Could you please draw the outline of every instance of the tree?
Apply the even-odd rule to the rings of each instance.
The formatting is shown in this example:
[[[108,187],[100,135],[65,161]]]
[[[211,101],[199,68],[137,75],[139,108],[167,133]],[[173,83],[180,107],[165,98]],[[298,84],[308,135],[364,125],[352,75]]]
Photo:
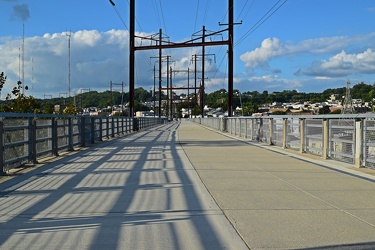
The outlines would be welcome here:
[[[43,106],[43,113],[46,114],[53,114],[54,112],[54,110],[52,106],[53,105],[49,105],[47,104]]]
[[[191,111],[192,116],[193,115],[197,115],[195,116],[200,115],[202,114],[202,112],[200,106],[198,106],[194,107]]]
[[[319,108],[319,114],[329,114],[330,112],[329,106],[324,106],[321,108]]]
[[[40,112],[40,103],[35,99],[31,96],[27,96],[23,93],[24,91],[25,90],[29,90],[27,86],[23,87],[22,82],[18,80],[17,85],[17,86],[13,88],[12,92],[7,94],[6,97],[6,102],[1,109],[5,112],[26,113],[36,113]],[[4,86],[6,79],[6,75],[5,77],[3,71],[0,75],[0,92]]]
[[[244,102],[242,109],[243,107],[243,113],[245,116],[248,115],[252,115],[254,113],[258,112],[258,106],[255,104],[251,102],[246,102],[245,104]]]
[[[0,91],[1,91],[4,85],[6,80],[6,75],[5,77],[4,72],[1,72],[0,75]]]
[[[75,105],[71,105],[71,104],[69,105],[61,112],[65,115],[76,115],[77,113],[77,111],[75,107],[73,106]]]

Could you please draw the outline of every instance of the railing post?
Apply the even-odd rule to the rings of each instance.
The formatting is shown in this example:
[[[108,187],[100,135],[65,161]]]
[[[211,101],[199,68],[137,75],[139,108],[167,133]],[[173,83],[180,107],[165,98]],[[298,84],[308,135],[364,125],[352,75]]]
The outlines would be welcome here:
[[[124,134],[124,117],[121,117],[121,130],[123,136]]]
[[[111,132],[111,136],[112,138],[115,137],[115,128],[114,123],[115,125],[114,121],[114,117],[112,115],[111,120],[111,129],[112,127]]]
[[[270,132],[270,136],[269,141],[270,139],[270,145],[273,145],[273,129],[274,125],[273,127],[274,122],[273,118],[270,118],[269,120]]]
[[[131,130],[136,131],[138,131],[139,127],[138,126],[138,119],[137,118],[133,118],[133,129]]]
[[[72,151],[74,150],[73,131],[74,131],[73,128],[73,119],[74,118],[70,117],[68,119],[68,151]]]
[[[110,138],[109,131],[109,117],[106,117],[106,134],[108,140]]]
[[[304,153],[305,151],[305,119],[299,119],[299,124],[300,140],[300,146],[299,151],[300,153]]]
[[[31,162],[33,161],[33,157],[32,159],[33,153],[33,144],[32,146],[33,140],[33,121],[34,118],[30,117],[28,119],[28,125],[27,132],[28,138],[27,136],[28,141],[27,148],[28,161]],[[25,133],[26,135],[26,132]]]
[[[31,153],[31,159],[34,164],[36,164],[38,163],[37,158],[37,149],[36,145],[37,143],[37,132],[36,134],[37,128],[37,121],[36,119],[32,119],[31,126]]]
[[[259,120],[259,124],[258,137],[258,141],[262,141],[263,143],[263,133],[264,135],[263,130],[263,118],[260,118]]]
[[[361,119],[362,120],[357,120],[355,123],[355,162],[354,166],[359,168],[362,167],[363,145],[364,141],[363,140],[363,120]]]
[[[90,143],[93,144],[95,143],[95,119],[96,118],[92,117],[90,119]]]
[[[329,157],[329,121],[328,119],[324,119],[323,122],[323,136],[322,141],[323,139],[323,144],[322,155],[323,159],[328,159]]]
[[[237,136],[241,137],[242,127],[242,120],[243,119],[239,118],[238,119],[239,127],[238,125],[239,129],[239,135]]]
[[[81,142],[80,140],[81,147],[85,147],[86,145],[86,138],[85,123],[85,119],[87,119],[83,116],[79,118],[81,123],[80,124],[80,134]]]
[[[103,141],[102,136],[103,138],[103,130],[102,132],[103,128],[103,119],[101,116],[99,119],[99,141]]]
[[[52,132],[52,151],[55,156],[58,156],[58,134],[57,123],[57,119],[54,117],[51,118]]]
[[[287,124],[288,120],[287,118],[283,118],[283,129],[282,144],[282,148],[285,149],[287,148]]]
[[[235,127],[234,131],[234,135],[238,136],[237,135],[237,130],[238,122],[238,118],[235,118],[235,124],[234,129]]]
[[[253,124],[255,119],[250,119],[249,127],[250,133],[249,134],[250,140],[253,140]]]
[[[225,118],[221,118],[222,120],[221,119],[222,125],[222,132],[227,132],[227,120],[229,119]]]
[[[5,148],[4,141],[4,132],[5,132],[4,128],[4,124],[3,119],[0,119],[0,175],[5,175],[7,174],[5,170],[5,163],[4,152]]]
[[[244,130],[244,138],[247,138],[247,134],[248,128],[247,123],[248,125],[248,120],[249,119],[245,118],[245,122],[244,127],[245,125]]]

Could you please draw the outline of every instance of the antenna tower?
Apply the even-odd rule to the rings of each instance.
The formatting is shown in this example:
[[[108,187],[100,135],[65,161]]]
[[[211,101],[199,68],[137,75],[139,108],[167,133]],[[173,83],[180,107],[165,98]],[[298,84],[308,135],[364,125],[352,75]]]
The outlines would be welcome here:
[[[24,32],[25,34],[24,29],[25,31],[24,26],[24,21],[23,24],[23,28],[22,43],[22,88],[23,86],[22,91],[24,94],[24,61],[25,51],[25,47],[24,44],[25,46]]]
[[[340,113],[345,114],[351,114],[355,113],[354,110],[354,108],[352,104],[352,99],[350,91],[350,81],[348,80],[347,79],[346,94],[343,105],[342,112]]]
[[[65,34],[68,36],[68,97],[70,97],[71,81],[71,52],[70,53],[71,49],[71,32],[70,30],[69,34]]]

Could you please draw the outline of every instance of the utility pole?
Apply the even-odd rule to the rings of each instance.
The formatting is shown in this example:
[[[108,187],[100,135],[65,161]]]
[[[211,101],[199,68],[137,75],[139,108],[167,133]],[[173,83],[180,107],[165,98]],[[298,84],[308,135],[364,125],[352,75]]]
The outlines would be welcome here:
[[[233,19],[234,7],[233,0],[228,0],[228,28],[223,30],[208,34],[204,34],[201,40],[205,42],[196,42],[198,38],[192,39],[188,41],[177,43],[169,43],[163,44],[160,37],[160,45],[152,46],[154,45],[142,46],[135,46],[134,42],[135,34],[135,0],[130,0],[130,27],[129,31],[130,39],[130,48],[129,65],[130,63],[129,72],[129,86],[130,104],[131,110],[133,113],[134,97],[134,54],[136,50],[150,50],[159,49],[159,55],[161,49],[181,48],[185,48],[203,46],[207,46],[228,45],[228,96],[228,106],[229,110],[228,115],[231,116],[233,115],[233,49],[233,24],[234,26]],[[225,31],[228,31],[228,40],[224,41],[205,41],[205,37],[209,37],[220,34]]]
[[[130,39],[129,50],[130,48],[129,59],[129,110],[129,115],[130,117],[134,117],[134,82],[135,76],[134,78],[135,64],[135,0],[130,0],[130,26],[129,31]]]
[[[153,73],[154,71],[154,80],[153,84],[154,82],[153,91],[153,104],[154,118],[155,116],[155,100],[156,102],[155,98],[156,100],[155,95],[155,89],[156,81],[155,83],[156,79],[156,74],[155,76],[156,72],[155,65],[154,63]]]
[[[229,0],[228,4],[229,6],[229,13],[228,20],[229,18],[228,29],[228,80],[228,116],[231,117],[233,116],[233,81],[234,73],[233,75],[234,63],[233,65],[234,58],[233,54],[234,34],[234,26],[233,28],[234,22],[234,0]]]
[[[114,106],[113,95],[113,86],[121,86],[121,107],[122,115],[124,115],[123,103],[124,89],[124,84],[123,80],[121,83],[113,83],[111,80],[110,83],[110,89],[111,105],[111,112],[113,112],[114,111],[113,106]]]
[[[156,44],[159,53],[158,57],[150,57],[153,58],[159,58],[159,101],[159,108],[158,113],[159,119],[161,116],[162,96],[161,87],[162,89],[162,57],[163,59],[162,52],[162,47],[163,39],[169,39],[169,37],[167,36],[163,36],[162,29],[159,29],[159,33],[146,37],[140,37],[138,38],[154,41],[156,41],[157,46]],[[156,39],[156,36],[158,36],[158,39]]]
[[[187,82],[187,87],[171,87],[171,92],[174,89],[187,89],[188,93],[187,95],[188,101],[188,114],[190,114],[190,96],[189,98],[190,92],[190,88],[191,90],[190,83],[190,70],[188,67],[188,70],[173,70],[174,75],[172,76],[174,76],[178,73],[183,72],[187,73],[188,77]],[[193,89],[195,89],[194,87]]]
[[[71,81],[71,30],[68,35],[67,33],[66,36],[68,36],[68,97],[70,97]]]
[[[167,66],[167,74],[166,72],[167,76],[166,79],[167,79],[166,83],[167,85],[167,89],[171,86],[170,85],[170,66],[169,68],[170,58],[172,56],[166,56]],[[169,91],[167,90],[167,97],[166,110],[167,111],[166,115],[169,116],[169,110],[170,110],[169,106],[169,102],[170,98]]]
[[[159,104],[158,117],[161,118],[162,99],[161,97],[162,95],[161,89],[162,87],[162,68],[161,70],[162,66],[161,58],[162,56],[162,29],[159,29],[159,63]]]
[[[201,94],[200,99],[201,103],[201,107],[202,119],[204,116],[204,104],[205,106],[204,99],[204,95],[205,85],[204,81],[205,77],[205,45],[204,47],[205,39],[205,26],[203,26],[202,33],[202,75]]]
[[[192,60],[194,60],[195,67],[195,92],[196,90],[197,88],[197,77],[196,64],[197,66],[198,57],[201,57],[202,65],[202,76],[199,89],[200,91],[199,99],[199,103],[201,107],[202,117],[204,114],[204,91],[205,85],[204,80],[208,78],[205,78],[205,76],[204,71],[205,73],[205,66],[206,56],[214,56],[214,60],[216,63],[216,58],[215,54],[206,54],[198,55],[196,54],[191,57],[193,57]],[[195,99],[196,97],[197,99],[196,92],[195,93]],[[205,52],[205,50],[202,50],[202,52]]]
[[[170,102],[170,119],[173,120],[173,96],[172,87],[173,89],[172,84],[172,77],[173,71],[171,66],[170,69],[170,83],[169,81],[170,85],[169,90],[170,96],[169,94],[170,100],[169,98]]]

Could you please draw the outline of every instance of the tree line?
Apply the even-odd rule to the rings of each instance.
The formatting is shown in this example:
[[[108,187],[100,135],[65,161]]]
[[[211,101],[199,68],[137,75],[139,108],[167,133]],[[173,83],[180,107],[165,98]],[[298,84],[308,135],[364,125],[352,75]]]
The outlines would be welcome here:
[[[68,107],[69,113],[77,113],[81,112],[83,108],[91,107],[106,108],[115,105],[126,104],[129,100],[129,92],[122,93],[115,91],[105,91],[103,92],[91,91],[79,94],[73,97],[44,99],[36,99],[32,96],[28,96],[23,92],[27,91],[27,86],[23,86],[19,80],[11,92],[7,94],[5,100],[0,101],[0,111],[5,112],[36,113],[44,113],[49,114],[54,113],[54,106],[57,105]],[[302,102],[318,103],[325,102],[333,93],[341,98],[346,95],[346,87],[341,88],[329,88],[320,93],[306,93],[295,90],[286,90],[270,93],[267,91],[260,92],[256,91],[249,91],[241,93],[239,90],[234,90],[233,103],[234,108],[238,107],[242,107],[244,115],[250,115],[255,112],[258,112],[258,108],[262,105],[276,102],[280,103],[291,102]],[[221,89],[204,95],[204,104],[212,108],[220,108],[224,111],[228,111],[228,93],[226,89]],[[143,105],[158,100],[159,94],[156,90],[155,97],[152,92],[139,87],[134,89],[135,111],[146,111],[150,110],[150,106]],[[371,85],[361,82],[350,88],[352,99],[360,99],[364,102],[371,102],[375,96],[375,84]],[[201,109],[196,105],[195,96],[190,96],[190,103],[186,99],[177,105],[176,110],[183,108],[191,108],[194,115],[199,115]],[[2,71],[0,74],[0,91],[2,91],[6,81],[6,77]],[[186,97],[186,94],[177,95],[174,92],[174,98]],[[166,100],[166,96],[162,91],[162,100]]]

